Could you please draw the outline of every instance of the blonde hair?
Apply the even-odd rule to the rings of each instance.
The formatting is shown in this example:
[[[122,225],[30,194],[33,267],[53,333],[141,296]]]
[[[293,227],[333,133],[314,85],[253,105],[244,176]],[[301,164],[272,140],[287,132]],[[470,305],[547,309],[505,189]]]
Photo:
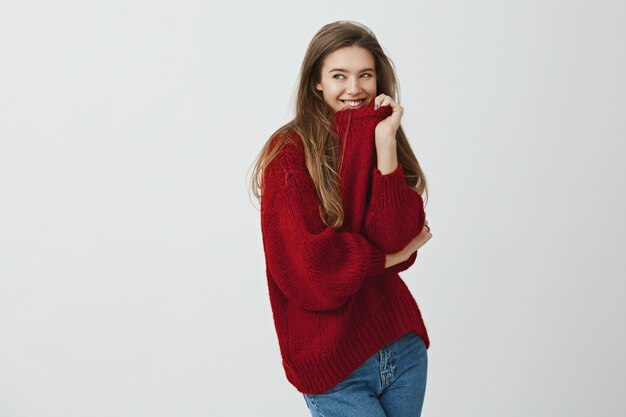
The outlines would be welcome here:
[[[343,223],[344,213],[338,186],[339,182],[338,168],[339,150],[339,139],[332,129],[333,109],[324,101],[323,93],[314,87],[320,82],[322,65],[326,56],[338,49],[349,46],[357,46],[368,50],[374,56],[375,66],[377,94],[384,93],[398,102],[399,89],[392,60],[386,55],[372,31],[362,24],[351,21],[338,21],[324,25],[314,36],[308,46],[299,75],[294,119],[278,129],[271,135],[254,162],[251,183],[252,194],[261,202],[263,189],[263,171],[285,144],[299,137],[304,153],[307,168],[316,189],[320,205],[320,216],[326,225],[339,229]],[[424,193],[428,194],[425,176],[401,126],[396,133],[398,163],[403,167],[407,184],[420,194]]]

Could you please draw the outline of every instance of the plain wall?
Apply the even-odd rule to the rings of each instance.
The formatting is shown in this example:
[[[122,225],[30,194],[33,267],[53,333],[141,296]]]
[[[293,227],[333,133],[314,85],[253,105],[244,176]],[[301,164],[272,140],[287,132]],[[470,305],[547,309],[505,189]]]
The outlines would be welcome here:
[[[427,217],[434,233],[412,268],[402,274],[422,310],[431,339],[428,382],[423,416],[440,416],[624,416],[625,319],[626,131],[626,5],[619,1],[343,1],[291,2],[107,1],[0,1],[0,417],[309,416],[304,400],[284,376],[269,302],[258,206],[248,193],[249,167],[271,133],[291,119],[296,77],[309,40],[322,25],[337,20],[355,20],[370,26],[396,65],[405,112],[402,123],[429,182]]]

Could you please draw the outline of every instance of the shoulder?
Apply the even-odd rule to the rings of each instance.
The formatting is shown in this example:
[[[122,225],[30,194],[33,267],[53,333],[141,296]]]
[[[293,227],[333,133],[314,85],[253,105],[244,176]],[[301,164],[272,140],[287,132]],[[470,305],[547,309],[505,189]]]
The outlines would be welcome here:
[[[276,171],[284,173],[289,171],[306,169],[305,155],[301,137],[297,132],[291,131],[276,134],[270,141],[270,153],[276,153],[266,167],[266,171],[269,173]]]
[[[307,167],[302,141],[300,135],[296,133],[290,133],[285,136],[272,138],[270,144],[272,158],[268,162],[263,171],[262,194],[266,196],[265,208],[277,205],[277,201],[289,201],[307,199],[311,196],[315,196],[316,192],[314,184]]]

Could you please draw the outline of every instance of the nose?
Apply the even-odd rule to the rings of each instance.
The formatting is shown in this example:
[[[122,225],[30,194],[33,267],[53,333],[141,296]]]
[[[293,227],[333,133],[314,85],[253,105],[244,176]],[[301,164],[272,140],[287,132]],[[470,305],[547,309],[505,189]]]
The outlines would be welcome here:
[[[347,84],[346,90],[349,94],[353,95],[359,93],[361,88],[358,79],[354,77],[350,77]]]

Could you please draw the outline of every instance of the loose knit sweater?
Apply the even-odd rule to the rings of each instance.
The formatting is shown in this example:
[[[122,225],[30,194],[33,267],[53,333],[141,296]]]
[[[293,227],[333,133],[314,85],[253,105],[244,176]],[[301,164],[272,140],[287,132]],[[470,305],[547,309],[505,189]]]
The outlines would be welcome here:
[[[342,227],[336,230],[326,225],[320,216],[318,195],[306,166],[301,142],[297,141],[283,146],[277,155],[264,170],[261,203],[261,225],[270,301],[286,378],[301,393],[317,394],[332,388],[385,345],[412,330],[421,337],[428,348],[431,344],[417,303],[398,273],[415,263],[416,252],[407,261],[385,269],[385,254],[394,253],[406,246],[424,227],[425,215],[421,196],[407,185],[401,164],[394,172],[384,175],[377,169],[374,130],[376,124],[391,114],[391,108],[386,106],[373,110],[373,99],[368,107],[342,110],[333,114],[333,129],[338,135],[342,149],[340,171],[340,193],[345,215]]]

